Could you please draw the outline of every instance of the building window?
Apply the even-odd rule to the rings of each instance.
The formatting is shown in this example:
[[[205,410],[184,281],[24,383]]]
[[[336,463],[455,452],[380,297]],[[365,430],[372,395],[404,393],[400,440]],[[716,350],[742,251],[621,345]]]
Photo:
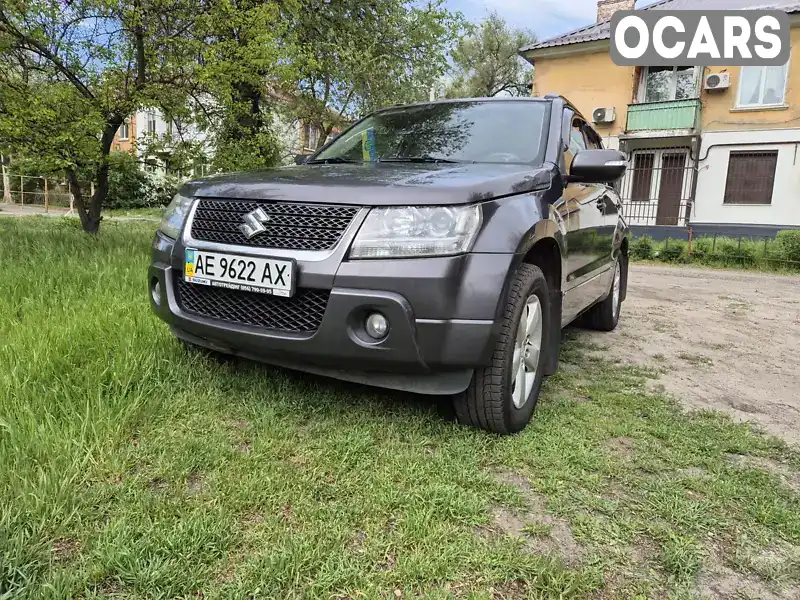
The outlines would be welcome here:
[[[747,66],[741,68],[737,107],[770,106],[782,106],[785,102],[785,92],[787,80],[787,65],[767,67]]]
[[[643,202],[649,202],[651,199],[651,189],[655,159],[655,154],[651,152],[646,153],[638,153],[634,154],[634,160],[631,189],[630,201]]]
[[[148,113],[147,118],[147,133],[150,135],[156,135],[156,117],[155,113]]]
[[[313,125],[309,124],[305,124],[303,133],[304,139],[304,144],[305,148],[312,149],[316,149],[317,141],[317,130]]]
[[[729,157],[728,169],[724,199],[724,204],[743,204],[766,205],[771,204],[778,155],[778,151],[745,152],[737,151],[731,151]]]
[[[129,140],[130,122],[126,118],[120,126],[118,138],[121,140]]]
[[[646,67],[642,69],[639,90],[639,101],[645,103],[698,98],[697,74],[694,67]]]

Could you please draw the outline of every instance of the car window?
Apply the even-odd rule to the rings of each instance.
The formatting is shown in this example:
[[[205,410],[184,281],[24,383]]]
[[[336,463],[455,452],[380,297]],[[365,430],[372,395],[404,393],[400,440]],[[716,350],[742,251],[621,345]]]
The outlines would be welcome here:
[[[587,149],[587,145],[583,130],[583,122],[578,119],[574,119],[573,122],[570,134],[570,149],[574,154],[581,150]]]
[[[569,132],[569,142],[568,147],[564,153],[564,159],[566,171],[568,174],[575,155],[578,152],[587,148],[586,140],[583,131],[584,122],[578,118],[574,118]]]
[[[414,159],[444,160],[457,162],[541,164],[543,158],[550,103],[521,100],[517,101],[456,101],[404,106],[376,112],[351,127],[313,159],[321,161],[340,159],[356,162],[398,161]]]
[[[587,149],[603,149],[602,142],[597,134],[588,124],[584,126],[584,132],[587,142]]]

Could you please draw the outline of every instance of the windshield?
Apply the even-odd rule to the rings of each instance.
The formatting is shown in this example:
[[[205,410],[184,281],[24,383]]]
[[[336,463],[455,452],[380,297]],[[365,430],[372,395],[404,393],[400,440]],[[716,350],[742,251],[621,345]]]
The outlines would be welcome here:
[[[519,101],[469,102],[438,103],[401,107],[381,111],[364,119],[345,132],[310,162],[390,162],[395,161],[426,162],[515,163],[541,163],[543,151],[543,137],[546,131],[550,104],[546,102]]]

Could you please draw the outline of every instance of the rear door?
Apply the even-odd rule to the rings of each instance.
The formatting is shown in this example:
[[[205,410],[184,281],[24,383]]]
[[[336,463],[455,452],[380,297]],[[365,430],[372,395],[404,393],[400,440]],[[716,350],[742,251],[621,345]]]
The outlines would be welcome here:
[[[568,182],[561,200],[556,207],[567,229],[566,242],[568,255],[563,316],[564,323],[573,320],[578,313],[598,299],[606,290],[607,277],[603,277],[608,267],[610,259],[606,253],[601,235],[605,225],[605,204],[607,200],[607,185]],[[563,172],[567,174],[576,153],[589,147],[586,131],[588,126],[580,116],[567,108],[564,127],[568,134],[563,155]],[[591,140],[595,145],[598,140]]]

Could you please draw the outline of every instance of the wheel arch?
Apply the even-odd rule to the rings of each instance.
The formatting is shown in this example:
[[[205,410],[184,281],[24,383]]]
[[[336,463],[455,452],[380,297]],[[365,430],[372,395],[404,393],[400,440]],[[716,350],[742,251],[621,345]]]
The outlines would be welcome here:
[[[500,323],[505,305],[514,276],[520,265],[527,264],[535,266],[541,269],[547,281],[550,294],[552,333],[547,343],[550,350],[550,359],[545,367],[545,373],[549,375],[554,374],[558,365],[558,350],[560,343],[566,247],[564,237],[559,226],[554,219],[542,219],[522,239],[506,276],[502,292],[499,297],[495,315],[495,324]],[[495,328],[494,335],[499,334],[499,328]]]

